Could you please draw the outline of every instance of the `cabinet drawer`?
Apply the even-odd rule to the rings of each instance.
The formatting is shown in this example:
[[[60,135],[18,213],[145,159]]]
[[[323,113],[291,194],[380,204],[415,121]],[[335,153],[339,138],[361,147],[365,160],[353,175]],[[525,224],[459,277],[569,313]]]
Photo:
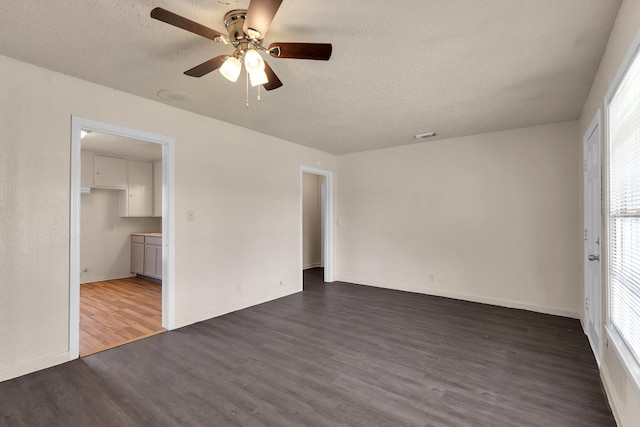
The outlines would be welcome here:
[[[145,239],[145,244],[148,245],[156,245],[160,246],[162,243],[162,237],[160,236],[146,236]]]
[[[144,244],[145,242],[145,237],[140,235],[132,235],[131,238],[131,242],[134,243],[139,243]]]

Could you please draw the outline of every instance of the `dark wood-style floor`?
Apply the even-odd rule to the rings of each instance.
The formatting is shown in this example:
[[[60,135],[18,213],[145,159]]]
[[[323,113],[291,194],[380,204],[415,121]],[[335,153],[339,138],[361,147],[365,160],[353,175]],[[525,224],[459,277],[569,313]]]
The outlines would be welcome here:
[[[132,277],[119,279],[82,284],[80,288],[80,355],[84,356],[148,337],[166,331],[162,326],[162,284],[139,277]]]
[[[305,272],[305,291],[301,293],[142,340],[0,384],[0,424],[23,426],[166,426],[183,425],[214,426],[611,426],[616,425],[601,388],[597,366],[577,320],[435,297],[341,283],[323,284],[319,270]]]

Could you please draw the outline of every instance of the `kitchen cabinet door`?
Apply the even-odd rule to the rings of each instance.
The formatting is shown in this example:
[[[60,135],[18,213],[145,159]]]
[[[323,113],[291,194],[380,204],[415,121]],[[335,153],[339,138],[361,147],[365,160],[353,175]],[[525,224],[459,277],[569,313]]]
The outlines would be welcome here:
[[[141,236],[132,236],[131,255],[131,273],[140,274],[144,274],[144,267],[145,247],[144,243],[135,242],[133,237],[141,237],[143,242],[145,237]]]
[[[93,178],[94,174],[94,156],[91,152],[81,151],[81,187],[92,187],[94,184]]]
[[[144,250],[145,254],[144,261],[144,272],[143,274],[150,277],[154,277],[156,275],[157,265],[156,247],[149,245],[145,245]]]
[[[124,159],[97,155],[93,155],[93,185],[97,187],[117,189],[127,189],[127,161]]]
[[[128,183],[126,207],[126,214],[122,216],[130,216],[149,217],[153,215],[153,163],[130,160],[128,162]]]
[[[144,256],[144,275],[161,280],[162,278],[162,254],[161,237],[150,237],[145,237]]]
[[[162,270],[163,266],[162,252],[162,248],[161,246],[157,248],[156,253],[156,277],[157,279],[162,280],[163,274]]]

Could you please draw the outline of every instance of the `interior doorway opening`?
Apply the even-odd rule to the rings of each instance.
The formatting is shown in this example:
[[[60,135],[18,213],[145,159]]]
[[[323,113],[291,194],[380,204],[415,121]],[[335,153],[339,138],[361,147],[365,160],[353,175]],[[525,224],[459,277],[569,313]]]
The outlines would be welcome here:
[[[99,351],[173,328],[173,138],[72,116],[71,166],[70,265],[69,351],[71,361],[80,356],[82,344],[84,356],[93,352],[81,339],[94,342],[90,347]],[[133,247],[137,240],[149,237],[149,247],[143,246],[143,262],[148,260],[149,268],[137,270]],[[104,338],[95,339],[80,329],[81,315],[87,329],[104,328]]]
[[[333,249],[332,238],[333,234],[332,223],[332,172],[313,168],[302,167],[300,176],[301,202],[301,270],[318,269],[323,269],[324,282],[333,282]]]
[[[312,268],[324,267],[323,250],[324,245],[322,215],[323,217],[323,205],[325,202],[325,176],[308,173],[303,173],[303,269],[306,270]]]
[[[81,134],[81,160],[80,247],[80,356],[84,356],[163,332],[162,321],[162,264],[161,251],[162,229],[162,144],[82,129]]]

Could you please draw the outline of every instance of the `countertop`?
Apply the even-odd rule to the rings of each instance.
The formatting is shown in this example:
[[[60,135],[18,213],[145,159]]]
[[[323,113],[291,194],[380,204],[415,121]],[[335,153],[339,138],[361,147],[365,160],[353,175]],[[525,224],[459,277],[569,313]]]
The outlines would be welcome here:
[[[132,232],[131,235],[144,236],[162,236],[162,232]]]

